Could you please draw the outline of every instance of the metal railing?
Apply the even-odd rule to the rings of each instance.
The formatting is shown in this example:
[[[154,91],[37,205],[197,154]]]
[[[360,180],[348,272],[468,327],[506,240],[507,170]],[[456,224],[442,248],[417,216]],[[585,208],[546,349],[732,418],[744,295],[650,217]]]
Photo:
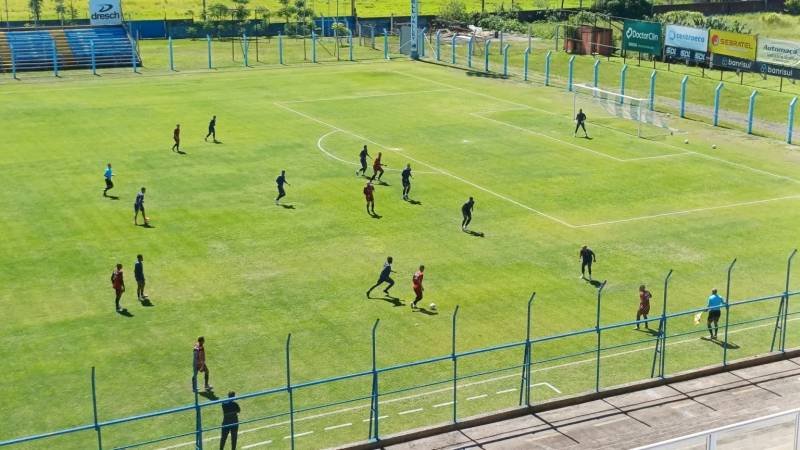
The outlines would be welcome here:
[[[603,325],[601,320],[603,295],[607,282],[594,282],[597,287],[595,302],[596,317],[594,327],[533,338],[534,293],[528,298],[525,339],[482,348],[458,351],[457,346],[458,316],[460,308],[456,306],[451,318],[450,352],[436,357],[382,367],[378,362],[377,337],[380,321],[376,320],[371,330],[371,369],[316,380],[297,382],[293,380],[291,351],[292,335],[288,335],[285,344],[285,385],[240,395],[233,398],[202,401],[193,376],[194,403],[117,419],[100,420],[98,416],[95,369],[91,371],[93,423],[55,431],[0,441],[0,447],[50,439],[66,435],[95,432],[97,449],[112,448],[103,444],[103,433],[123,424],[137,424],[142,428],[145,420],[161,417],[175,418],[183,413],[193,415],[195,426],[180,432],[164,436],[155,436],[112,447],[118,449],[136,448],[191,437],[194,441],[177,445],[193,445],[200,450],[210,438],[203,436],[222,427],[209,425],[204,413],[226,401],[255,399],[274,400],[282,406],[260,409],[254,418],[241,421],[239,425],[271,423],[267,426],[288,425],[288,436],[284,437],[293,449],[298,435],[295,426],[301,420],[309,420],[315,416],[297,418],[302,414],[348,405],[340,411],[369,410],[368,432],[360,438],[375,442],[381,440],[381,415],[392,401],[413,399],[436,394],[446,395],[447,401],[435,406],[449,409],[448,420],[457,424],[462,418],[476,415],[474,409],[463,415],[461,407],[467,402],[459,399],[459,390],[489,381],[509,379],[518,385],[517,406],[530,406],[536,403],[530,392],[539,384],[549,385],[559,395],[564,394],[549,383],[572,376],[587,378],[588,372],[579,368],[594,365],[592,385],[583,380],[589,390],[597,392],[622,383],[606,381],[622,374],[621,369],[605,360],[641,351],[648,363],[639,362],[639,371],[633,370],[630,381],[665,378],[672,374],[715,364],[725,366],[730,363],[729,350],[741,348],[729,339],[734,332],[766,328],[761,341],[750,350],[755,353],[787,352],[786,340],[789,321],[800,320],[800,311],[790,311],[790,301],[799,291],[790,291],[792,261],[796,254],[795,249],[787,259],[784,289],[781,293],[731,301],[732,275],[737,259],[728,266],[723,311],[719,326],[722,338],[699,341],[695,338],[681,339],[712,331],[703,327],[686,327],[692,317],[707,310],[705,306],[668,314],[669,290],[672,270],[665,276],[660,316]],[[704,358],[671,368],[667,362],[680,362],[679,356],[667,357],[667,346],[687,343],[721,346],[720,358]],[[363,390],[364,394],[356,395],[351,387],[344,399],[322,401],[312,394],[314,401],[307,405],[298,400],[298,395],[318,387],[334,392],[345,382],[352,382]],[[619,340],[618,331],[648,322],[658,323],[647,338]],[[395,376],[405,380],[409,369],[415,371],[432,369],[437,378],[420,383],[399,384],[387,382]],[[463,368],[481,354],[497,358],[507,351],[517,352],[495,367],[487,367],[484,360],[478,371]],[[560,370],[553,379],[535,373]],[[582,339],[591,345],[576,349],[574,343]],[[393,396],[414,391],[413,395],[397,399]],[[348,435],[348,442],[359,440],[359,434]],[[584,393],[587,389],[575,388],[570,393]],[[146,427],[136,437],[147,435]],[[479,412],[487,413],[497,409],[488,408]],[[771,307],[775,313],[764,315]],[[574,351],[564,354],[564,347]],[[547,351],[552,346],[558,351]]]

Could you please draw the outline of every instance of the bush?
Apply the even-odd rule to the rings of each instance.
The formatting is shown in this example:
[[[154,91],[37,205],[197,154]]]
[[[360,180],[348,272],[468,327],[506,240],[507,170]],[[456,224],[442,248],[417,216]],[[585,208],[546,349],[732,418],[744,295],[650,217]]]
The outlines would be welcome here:
[[[484,29],[497,31],[510,32],[527,33],[527,25],[515,19],[505,18],[499,15],[491,15],[481,18],[477,25]]]
[[[450,0],[440,7],[438,19],[444,22],[453,23],[466,23],[470,21],[470,16],[463,1],[457,0]]]
[[[634,19],[640,19],[644,18],[652,13],[652,3],[647,0],[609,0],[600,4],[595,4],[594,10],[616,17],[622,17]]]
[[[716,16],[706,17],[698,12],[676,11],[654,15],[653,20],[666,24],[672,24],[704,28],[713,28],[726,31],[748,34],[752,31],[744,24],[736,20],[731,21],[728,17],[723,16]],[[777,20],[781,20],[779,16]]]
[[[800,13],[800,0],[786,0],[784,4],[784,7],[787,13],[796,15]]]

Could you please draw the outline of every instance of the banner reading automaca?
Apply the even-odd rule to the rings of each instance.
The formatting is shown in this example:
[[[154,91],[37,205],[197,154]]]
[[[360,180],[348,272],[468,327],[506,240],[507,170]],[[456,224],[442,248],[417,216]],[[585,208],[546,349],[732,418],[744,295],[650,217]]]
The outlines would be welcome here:
[[[90,21],[91,25],[118,25],[122,23],[122,14],[120,4],[120,0],[90,0],[89,9]]]
[[[800,43],[764,38],[759,38],[758,43],[758,47],[757,60],[769,63],[783,66],[796,68],[800,67]]]
[[[743,59],[756,60],[756,36],[747,34],[737,33],[711,29],[710,32],[709,49],[711,53],[719,55],[725,55]]]
[[[661,23],[632,20],[625,20],[623,28],[623,49],[645,53],[657,56],[661,55]]]
[[[674,25],[669,25],[666,27],[665,40],[665,53],[667,57],[684,60],[693,60],[697,62],[704,62],[706,58],[708,46],[708,29],[696,28]]]

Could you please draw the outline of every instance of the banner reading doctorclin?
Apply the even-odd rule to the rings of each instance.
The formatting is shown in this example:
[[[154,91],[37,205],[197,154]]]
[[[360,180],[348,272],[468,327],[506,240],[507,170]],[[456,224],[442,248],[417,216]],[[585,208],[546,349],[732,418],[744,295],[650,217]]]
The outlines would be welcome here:
[[[714,54],[731,56],[744,59],[755,60],[757,44],[755,35],[744,34],[712,29],[710,29],[709,51]]]
[[[636,51],[641,53],[645,53],[657,56],[661,56],[661,24],[659,23],[631,20],[625,19],[623,27],[623,49]]]

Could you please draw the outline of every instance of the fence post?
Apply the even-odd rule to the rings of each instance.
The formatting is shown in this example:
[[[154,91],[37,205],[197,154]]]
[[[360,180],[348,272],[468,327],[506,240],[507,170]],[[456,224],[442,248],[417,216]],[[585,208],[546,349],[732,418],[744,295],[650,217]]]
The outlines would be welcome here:
[[[169,63],[170,71],[174,71],[174,62],[173,45],[172,38],[170,35],[168,38],[168,43]]]
[[[426,44],[425,33],[427,29],[428,28],[422,28],[420,33],[422,36],[422,45],[420,49],[420,56],[424,58],[426,55]]]
[[[593,86],[596,88],[600,87],[599,86],[599,69],[601,61],[600,59],[597,59],[594,64],[593,67]],[[594,94],[596,97],[596,92]]]
[[[58,71],[58,61],[57,50],[55,41],[52,41],[52,56],[53,64],[54,76],[57,77],[59,76]]]
[[[312,63],[316,63],[317,62],[316,51],[316,35],[314,31],[313,30],[311,35],[312,41]]]
[[[549,86],[550,71],[551,63],[551,57],[552,51],[548,50],[545,57],[545,86]]]
[[[457,367],[456,344],[456,323],[457,315],[459,310],[459,306],[457,305],[454,311],[452,318],[452,349],[451,358],[453,362],[453,406],[452,410],[453,416],[453,422],[457,424]]]
[[[249,41],[248,41],[246,33],[243,33],[242,40],[243,38],[243,58],[244,66],[245,68],[249,67]]]
[[[625,93],[626,75],[628,67],[628,65],[627,64],[623,64],[620,74],[620,93],[621,95],[620,100],[620,104],[624,103],[624,97]]]
[[[378,379],[376,350],[376,333],[380,320],[381,319],[376,319],[372,329],[372,386],[370,418],[370,427],[369,440],[379,440],[379,410]]]
[[[650,82],[649,103],[649,107],[650,111],[654,111],[655,94],[656,82],[657,71],[653,70],[650,77]]]
[[[293,395],[291,381],[291,364],[290,355],[291,333],[289,333],[287,337],[285,352],[286,362],[286,374],[287,390],[289,402],[290,426],[290,437],[291,449],[294,450],[295,446],[294,417],[294,410]]]
[[[752,134],[755,104],[756,102],[757,90],[753,90],[751,94],[749,99],[748,116],[748,126],[747,133]]]
[[[196,423],[195,438],[195,445],[197,450],[202,450],[203,446],[202,429],[202,416],[201,409],[199,403],[199,392],[197,386],[196,375],[196,371],[195,369],[194,388],[194,403]]]
[[[523,79],[524,81],[528,81],[529,59],[531,51],[531,47],[527,47],[524,53]]]
[[[207,34],[207,43],[208,63],[208,68],[210,69],[214,68],[212,66],[212,52],[211,39],[210,35]]]
[[[530,407],[531,370],[530,369],[532,363],[531,332],[531,326],[532,306],[536,293],[534,291],[528,301],[527,308],[526,336],[524,352],[522,376],[520,390],[520,405],[525,404]]]
[[[785,353],[786,330],[789,307],[789,289],[791,269],[791,264],[794,257],[797,253],[797,249],[794,249],[787,261],[787,272],[785,288],[785,297],[786,299],[783,317],[782,320],[781,347],[781,352]]]
[[[794,97],[789,104],[788,120],[787,133],[787,137],[786,139],[788,144],[792,144],[794,120],[796,105],[799,97]]]
[[[8,44],[11,55],[12,73],[12,77],[13,79],[17,79],[16,72],[16,58],[14,48],[14,46],[10,43]]]
[[[474,36],[470,36],[468,43],[467,59],[468,63],[468,68],[472,68],[472,59],[474,51]]]
[[[389,35],[387,30],[385,28],[384,30],[384,57],[387,61],[388,60],[390,59],[389,54],[389,44],[388,39]]]
[[[451,63],[455,65],[456,63],[456,45],[457,35],[454,34],[452,38],[451,39]]]
[[[131,58],[132,68],[134,73],[137,73],[136,52],[136,47],[135,43],[131,40]]]
[[[598,289],[597,297],[596,322],[596,327],[595,327],[597,336],[596,359],[596,378],[595,391],[599,393],[600,387],[600,372],[601,340],[600,320],[601,304],[601,300],[602,292],[605,286],[607,281],[603,281],[603,282]]]
[[[731,281],[732,271],[737,261],[735,257],[729,266],[727,271],[726,292],[726,296],[725,298],[726,302],[725,309],[726,313],[725,322],[724,334],[723,357],[723,366],[727,366],[728,335],[729,327],[729,322],[730,304],[731,300],[730,297]]]
[[[713,120],[713,125],[718,127],[718,119],[719,111],[720,97],[721,91],[724,85],[723,82],[720,82],[715,89],[714,103]]]
[[[348,36],[349,56],[349,61],[354,61],[353,46],[353,35],[352,30],[348,28]]]
[[[96,431],[97,435],[98,446],[98,450],[102,450],[102,440],[101,429],[99,425],[98,416],[97,406],[96,383],[95,368],[93,365],[91,372],[92,401],[93,405],[93,409],[94,427]]]
[[[491,39],[487,39],[485,43],[485,66],[484,68],[485,72],[489,72],[489,54],[491,43]]]
[[[568,75],[567,90],[571,92],[572,92],[573,88],[574,61],[576,57],[577,56],[573,55],[569,57],[568,64]]]
[[[668,290],[668,284],[673,272],[671,268],[664,280],[664,293],[662,307],[662,312],[659,324],[655,350],[651,370],[651,378],[656,377],[656,367],[660,368],[658,377],[664,379],[662,359],[665,345],[666,331],[666,310]]]
[[[508,68],[509,52],[510,44],[506,44],[503,48],[503,62],[504,66],[503,71],[503,75],[504,77],[508,77]]]
[[[95,45],[95,41],[91,39],[90,43],[91,57],[91,66],[93,75],[97,75],[96,68],[96,58]]]
[[[500,47],[498,47],[502,50],[504,47],[504,33],[501,31],[500,30],[499,37],[500,43]]]
[[[685,117],[686,89],[689,76],[685,75],[681,81],[680,98],[680,117],[683,118]]]
[[[282,65],[284,64],[283,47],[283,36],[279,31],[278,36],[278,46],[279,60],[279,64]]]
[[[665,375],[665,362],[666,358],[665,356],[667,333],[667,325],[666,315],[668,295],[668,287],[673,271],[671,268],[665,280],[664,285],[664,293],[662,311],[662,318],[664,326],[663,327],[662,340],[661,357],[659,362],[660,370],[660,378],[664,379]]]
[[[437,30],[435,36],[436,56],[436,60],[437,62],[441,61],[441,30]]]

